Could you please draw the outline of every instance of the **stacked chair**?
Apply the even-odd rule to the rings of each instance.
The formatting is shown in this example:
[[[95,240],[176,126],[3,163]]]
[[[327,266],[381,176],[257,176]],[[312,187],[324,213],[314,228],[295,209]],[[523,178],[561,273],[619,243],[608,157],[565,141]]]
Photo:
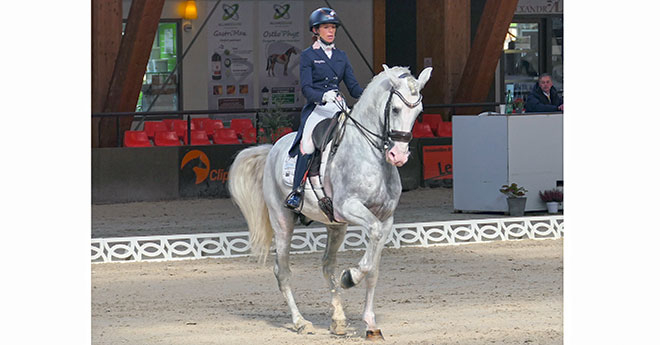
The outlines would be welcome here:
[[[257,131],[250,119],[232,119],[229,128],[225,128],[224,123],[220,120],[205,118],[191,118],[190,125],[190,145],[235,144],[257,144]],[[144,121],[144,131],[125,131],[123,141],[125,147],[179,146],[188,144],[188,120],[176,119],[166,119],[158,121]],[[293,130],[287,126],[278,129],[273,136],[277,139]]]

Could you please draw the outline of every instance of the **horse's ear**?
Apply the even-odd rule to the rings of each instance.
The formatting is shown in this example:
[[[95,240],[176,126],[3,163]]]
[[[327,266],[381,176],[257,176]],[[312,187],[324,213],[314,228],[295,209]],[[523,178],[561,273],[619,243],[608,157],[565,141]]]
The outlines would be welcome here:
[[[433,68],[431,67],[427,67],[421,72],[418,78],[419,89],[421,90],[429,79],[430,79],[431,73]]]
[[[389,67],[385,64],[382,65],[384,71],[388,77],[390,83],[393,88],[398,88],[400,83],[401,83],[401,79],[396,76]]]

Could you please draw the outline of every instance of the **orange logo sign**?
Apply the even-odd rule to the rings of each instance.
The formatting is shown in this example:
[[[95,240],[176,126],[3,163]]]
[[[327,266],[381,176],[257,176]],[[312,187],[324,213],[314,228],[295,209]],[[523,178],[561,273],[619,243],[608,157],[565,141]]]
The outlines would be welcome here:
[[[182,160],[180,169],[183,169],[186,164],[192,160],[198,158],[205,166],[204,168],[197,166],[192,168],[196,176],[195,184],[199,184],[205,180],[208,177],[210,169],[210,162],[207,156],[202,151],[196,150],[192,150],[185,155]]]
[[[206,154],[199,150],[191,150],[182,158],[180,169],[182,169],[191,161],[198,158],[205,167],[195,166],[192,169],[196,176],[195,184],[199,184],[206,180],[208,177],[210,181],[221,181],[222,183],[226,183],[228,175],[228,172],[221,168],[219,169],[210,169],[210,161]]]

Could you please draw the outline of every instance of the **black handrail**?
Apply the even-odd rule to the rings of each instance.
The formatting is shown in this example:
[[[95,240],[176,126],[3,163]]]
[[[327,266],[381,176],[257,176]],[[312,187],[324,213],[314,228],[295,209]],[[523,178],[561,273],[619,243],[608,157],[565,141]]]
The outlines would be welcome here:
[[[258,114],[268,112],[270,108],[253,108],[249,109],[240,109],[232,110],[228,109],[218,110],[198,110],[176,111],[160,111],[138,112],[117,112],[91,113],[92,118],[99,118],[116,117],[117,121],[117,130],[118,146],[121,146],[121,134],[119,130],[118,119],[123,116],[140,116],[146,118],[152,117],[171,118],[178,118],[187,115],[202,115],[225,114],[244,114],[255,113],[257,121],[256,127],[258,130]],[[504,103],[496,102],[483,102],[479,103],[459,103],[437,104],[424,104],[424,109],[450,108],[454,115],[456,108],[471,107],[496,107]],[[302,108],[282,108],[281,112],[296,113],[301,112]],[[187,126],[188,138],[191,138],[191,116],[187,116]],[[190,140],[187,141],[189,146]]]

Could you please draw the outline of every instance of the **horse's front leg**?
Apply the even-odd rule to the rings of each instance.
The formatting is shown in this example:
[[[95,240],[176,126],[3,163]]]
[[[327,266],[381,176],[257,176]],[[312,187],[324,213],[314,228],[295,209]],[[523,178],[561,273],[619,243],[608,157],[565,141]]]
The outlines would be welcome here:
[[[343,242],[347,229],[347,225],[327,225],[327,243],[323,259],[323,273],[325,278],[328,283],[331,294],[331,303],[333,308],[331,332],[338,335],[342,335],[346,334],[347,323],[339,291],[338,280],[335,275],[336,263],[336,255],[338,250]]]
[[[366,285],[367,292],[365,306],[363,315],[363,319],[367,325],[367,338],[384,339],[380,331],[376,326],[374,307],[375,288],[378,278],[380,261],[383,248],[388,239],[392,229],[393,221],[393,217],[391,217],[382,223],[382,235],[375,244],[373,256],[373,265],[372,270],[367,273],[366,278]]]
[[[385,222],[381,222],[376,216],[359,201],[354,199],[350,199],[340,203],[337,211],[341,217],[351,223],[363,226],[366,228],[369,239],[365,253],[359,263],[357,268],[353,267],[343,272],[341,279],[341,284],[343,288],[349,288],[358,284],[366,277],[367,279],[367,296],[363,315],[363,319],[367,326],[367,338],[376,333],[376,338],[382,338],[380,331],[376,326],[375,317],[373,306],[374,293],[378,275],[378,267],[382,250],[392,228],[393,217],[389,217]]]

